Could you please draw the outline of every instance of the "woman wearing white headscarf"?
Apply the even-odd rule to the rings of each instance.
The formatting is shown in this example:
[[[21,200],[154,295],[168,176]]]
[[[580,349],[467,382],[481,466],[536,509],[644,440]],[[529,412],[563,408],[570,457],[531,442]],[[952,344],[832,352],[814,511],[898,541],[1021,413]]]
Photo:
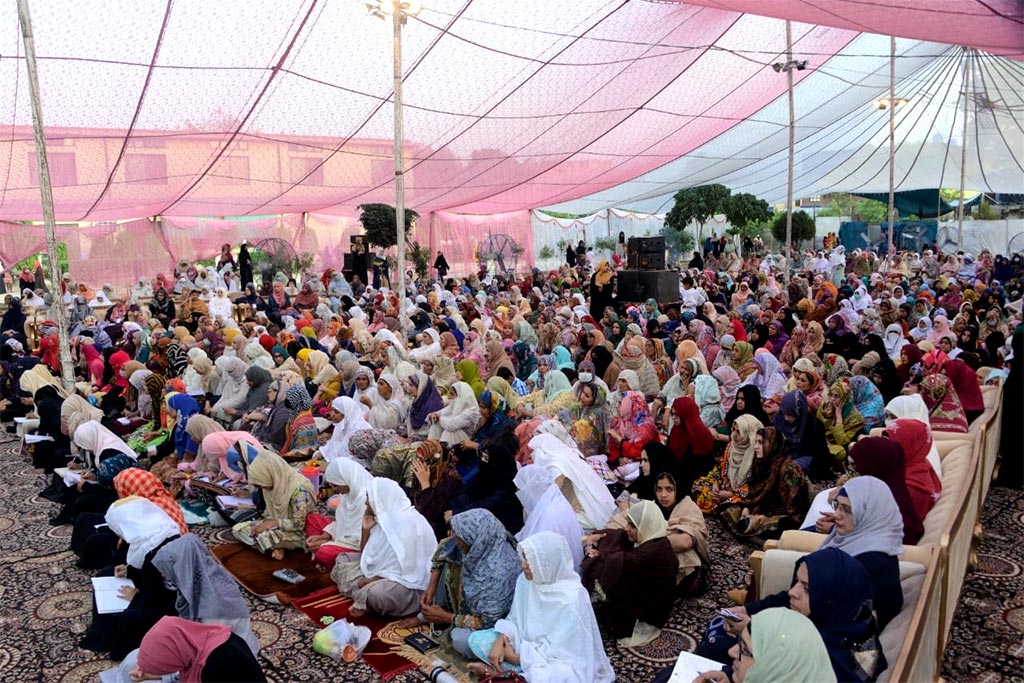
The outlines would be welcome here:
[[[407,359],[407,355],[404,347],[394,333],[387,329],[381,329],[375,334],[374,338],[379,353],[385,361],[388,372],[394,374],[401,362]]]
[[[390,479],[372,478],[367,491],[367,505],[361,525],[362,533],[360,562],[337,562],[330,576],[342,594],[353,599],[350,615],[357,617],[371,611],[384,616],[405,616],[419,609],[421,595],[430,583],[431,559],[437,546],[434,534],[428,522],[413,506],[399,485]]]
[[[377,397],[367,416],[367,420],[374,428],[404,431],[405,424],[408,407],[400,382],[394,374],[384,372],[377,381]]]
[[[341,396],[331,401],[331,410],[328,414],[328,419],[334,423],[334,428],[330,441],[320,448],[320,453],[329,464],[340,458],[349,458],[353,457],[348,447],[348,443],[353,433],[360,430],[374,428],[366,419],[368,411],[364,405],[347,396]],[[360,463],[365,467],[370,463]]]
[[[216,288],[216,295],[212,297],[208,304],[208,313],[211,319],[225,321],[232,319],[231,310],[232,304],[231,300],[227,297],[227,289],[222,286]]]
[[[520,542],[518,550],[523,562],[523,573],[518,577],[511,607],[507,618],[498,621],[492,629],[473,632],[468,641],[475,655],[483,661],[509,665],[522,672],[526,680],[536,682],[557,681],[565,683],[609,683],[616,678],[604,648],[589,596],[573,567],[570,545],[558,534],[544,530]]]
[[[585,529],[603,529],[615,510],[615,502],[608,489],[600,477],[582,456],[578,449],[568,446],[551,434],[537,434],[529,442],[534,464],[543,466],[551,473],[563,494],[575,511],[580,525]]]
[[[207,413],[222,421],[231,421],[235,417],[225,412],[229,409],[236,409],[243,405],[248,394],[249,388],[245,374],[248,367],[244,361],[236,357],[220,356],[215,364],[220,380],[220,397],[217,402],[207,408]]]
[[[480,420],[480,410],[477,399],[471,386],[464,382],[456,382],[451,388],[456,392],[456,396],[450,400],[447,406],[427,417],[430,424],[428,438],[437,440],[449,446],[455,445],[471,438]]]
[[[353,399],[362,404],[369,410],[374,406],[378,396],[378,392],[374,380],[373,371],[368,367],[360,364],[354,379],[355,389],[352,395]],[[365,382],[365,387],[360,386]]]
[[[129,383],[136,392],[137,396],[136,403],[140,418],[148,419],[152,418],[153,414],[152,400],[149,394],[146,390],[145,381],[153,372],[147,369],[140,369],[132,373],[128,380]]]
[[[326,481],[342,490],[333,521],[324,515],[310,514],[306,520],[306,546],[313,554],[315,561],[330,571],[342,553],[359,554],[362,529],[362,520],[366,510],[367,491],[373,478],[357,461],[345,457],[329,463],[324,475]]]
[[[424,361],[433,359],[441,355],[440,336],[436,330],[428,327],[419,335],[421,339],[420,346],[409,352],[409,355],[414,362],[419,363]]]
[[[894,323],[887,326],[884,333],[883,342],[889,359],[896,363],[900,362],[902,348],[910,342],[905,339],[902,326],[898,323]]]
[[[512,481],[518,489],[516,494],[522,504],[525,515],[524,527],[516,534],[516,539],[521,542],[540,533],[553,532],[562,536],[566,541],[572,555],[572,567],[578,571],[583,558],[583,549],[580,540],[584,533],[573,509],[559,489],[552,474],[544,467],[534,464],[529,464],[520,469]]]

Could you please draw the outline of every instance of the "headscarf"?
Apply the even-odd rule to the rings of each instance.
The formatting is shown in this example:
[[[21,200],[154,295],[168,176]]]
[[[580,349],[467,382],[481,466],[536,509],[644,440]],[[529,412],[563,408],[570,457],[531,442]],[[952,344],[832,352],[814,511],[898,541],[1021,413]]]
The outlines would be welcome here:
[[[859,375],[850,378],[849,383],[856,408],[863,418],[865,431],[884,425],[885,411],[885,406],[883,398],[877,387],[866,376]]]
[[[615,501],[600,477],[582,456],[577,448],[568,445],[553,434],[545,433],[538,433],[528,442],[532,453],[533,462],[544,467],[556,478],[563,477],[571,483],[573,492],[582,510],[581,525],[591,529],[603,529],[615,510]]]
[[[361,537],[361,523],[365,513],[367,491],[373,478],[367,470],[355,460],[348,458],[340,458],[330,462],[325,472],[325,480],[335,486],[348,486],[349,492],[341,496],[336,509],[333,533],[333,540],[343,546],[358,550]]]
[[[430,581],[431,559],[437,546],[435,535],[429,523],[413,506],[399,485],[390,479],[376,477],[371,480],[367,492],[368,502],[377,522],[372,530],[360,556],[360,568],[364,576],[389,579],[413,590],[425,590]]]
[[[475,395],[478,399],[485,389],[485,386],[479,375],[479,369],[476,363],[470,360],[462,360],[454,365],[462,381],[470,385],[473,389]]]
[[[795,458],[803,455],[801,447],[810,413],[805,395],[800,390],[793,390],[784,395],[781,401],[779,411],[772,419],[772,424],[783,437]],[[792,424],[784,419],[785,415],[795,416],[796,420]]]
[[[195,399],[186,394],[176,394],[167,398],[167,404],[177,415],[173,436],[176,454],[180,459],[187,452],[198,452],[198,446],[187,431],[188,419],[193,415],[200,412],[199,406]]]
[[[105,451],[114,450],[134,460],[138,459],[137,454],[119,437],[97,421],[89,421],[80,424],[73,433],[73,440],[77,446],[98,456]]]
[[[343,416],[343,420],[335,425],[329,442],[319,450],[329,464],[337,459],[351,457],[348,444],[351,437],[356,431],[373,428],[367,421],[366,417],[368,410],[364,404],[346,396],[339,396],[332,401],[331,407]]]
[[[451,520],[453,535],[471,547],[464,553],[454,553],[455,546],[454,539],[448,541],[450,554],[461,555],[462,575],[463,611],[472,614],[493,615],[506,615],[511,604],[517,578],[521,570],[521,563],[515,549],[515,541],[498,519],[488,509],[476,508],[454,515]]]
[[[149,500],[141,497],[128,497],[114,502],[106,512],[105,519],[107,525],[128,545],[127,563],[137,569],[142,569],[146,556],[168,539],[178,536],[180,532],[178,524],[161,508]]]
[[[240,441],[247,443],[255,449],[261,449],[262,445],[257,438],[248,432],[236,431],[217,431],[209,434],[201,440],[201,450],[208,461],[217,462],[222,475],[236,483],[244,479],[240,466],[237,471],[229,465],[229,451],[233,451],[236,444]]]
[[[720,387],[721,403],[722,408],[726,413],[730,412],[734,405],[736,396],[742,380],[733,368],[727,365],[714,369],[713,375],[719,383]]]
[[[22,391],[34,396],[38,390],[47,385],[54,387],[62,398],[67,398],[68,394],[56,377],[53,376],[45,364],[37,364],[29,370],[24,372],[19,379],[19,387]]]
[[[176,606],[179,616],[192,622],[249,620],[250,613],[236,581],[216,559],[203,541],[197,535],[189,534],[172,541],[157,551],[152,562],[165,580],[174,585],[177,592]]]
[[[525,519],[524,527],[516,534],[516,539],[522,542],[538,533],[554,532],[564,537],[572,553],[573,567],[579,567],[583,560],[583,548],[579,540],[583,535],[583,531],[571,506],[559,489],[552,474],[541,465],[530,464],[520,468],[513,480],[517,490],[516,495],[523,507]]]
[[[760,391],[755,385],[747,384],[739,387],[736,394],[737,399],[742,397],[744,404],[742,411],[738,406],[738,402],[735,399],[732,406],[725,417],[725,422],[731,426],[740,415],[751,415],[760,421],[764,425],[769,425],[770,419],[765,411],[764,412]]]
[[[667,522],[658,506],[653,501],[641,500],[630,507],[627,513],[628,520],[637,528],[638,536],[636,545],[638,546],[649,541],[656,540],[667,536],[668,528]]]
[[[714,439],[713,435],[702,419],[700,409],[692,398],[684,396],[676,399],[671,406],[671,412],[674,419],[668,438],[668,446],[675,458],[683,458],[689,452],[695,455],[703,455],[710,454],[714,447]]]
[[[880,437],[867,437],[855,443],[851,448],[849,454],[857,473],[863,476],[871,476],[882,480],[889,488],[900,510],[903,521],[903,545],[916,545],[924,532],[923,519],[914,506],[906,481],[905,460],[903,450],[897,441]]]
[[[916,510],[923,521],[942,491],[942,482],[927,459],[932,443],[932,438],[928,427],[917,420],[902,418],[886,426],[886,435],[898,443],[903,449],[905,461],[905,480]]]
[[[100,421],[104,416],[103,411],[95,407],[82,397],[76,394],[64,399],[60,410],[62,429],[67,435],[73,436],[79,426],[88,421]]]
[[[881,552],[891,556],[903,555],[902,539],[904,531],[902,514],[888,486],[882,481],[872,476],[860,476],[847,481],[838,493],[849,498],[853,512],[854,530],[847,534],[840,534],[835,526],[822,543],[821,548],[837,547],[854,557],[869,552]]]
[[[775,607],[758,612],[751,619],[750,633],[754,663],[746,672],[745,683],[833,683],[837,680],[826,647],[816,626],[805,616],[787,607]],[[799,647],[794,647],[793,643],[799,643]]]
[[[314,492],[311,482],[278,455],[268,450],[261,450],[247,467],[249,484],[262,488],[262,494],[266,504],[265,517],[269,519],[284,519],[289,517],[291,499],[297,490],[305,489],[312,498]]]
[[[432,380],[419,370],[408,376],[407,380],[416,390],[416,394],[409,408],[408,418],[411,426],[414,430],[421,429],[426,423],[429,415],[442,409],[444,404],[434,385]]]
[[[285,403],[291,412],[293,417],[312,408],[312,400],[304,385],[299,384],[289,387],[285,393]]]
[[[179,532],[183,535],[188,533],[188,528],[181,507],[170,494],[158,478],[151,472],[136,467],[132,467],[119,472],[113,479],[113,486],[119,498],[125,498],[136,496],[144,498],[157,505],[173,519],[178,526]]]
[[[740,415],[733,424],[732,429],[740,434],[733,435],[728,448],[728,473],[729,481],[733,487],[741,487],[746,484],[749,473],[755,457],[756,437],[758,431],[765,425],[751,415]]]
[[[148,674],[161,675],[180,673],[180,680],[189,683],[201,681],[203,670],[211,653],[229,640],[232,633],[227,625],[215,623],[200,623],[171,616],[164,616],[144,635],[138,650],[138,667]]]
[[[699,375],[694,380],[695,391],[694,399],[700,409],[700,416],[703,424],[710,428],[714,428],[721,424],[725,417],[725,412],[721,405],[721,397],[718,383],[716,379],[709,375]]]
[[[139,465],[135,459],[121,453],[104,458],[97,467],[97,473],[96,478],[98,483],[103,486],[109,487],[113,487],[113,481],[118,474],[130,468],[134,468]]]
[[[543,390],[545,403],[550,403],[561,394],[571,391],[571,386],[566,375],[559,370],[552,369],[548,371],[545,380],[545,385]]]

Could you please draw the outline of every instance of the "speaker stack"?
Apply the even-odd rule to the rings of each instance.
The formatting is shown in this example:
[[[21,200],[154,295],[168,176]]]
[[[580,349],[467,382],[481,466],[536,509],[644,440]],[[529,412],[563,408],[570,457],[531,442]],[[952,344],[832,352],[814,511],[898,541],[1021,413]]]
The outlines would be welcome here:
[[[679,302],[679,280],[678,271],[666,269],[666,248],[664,236],[655,237],[633,237],[628,239],[627,268],[618,273],[618,300],[630,302],[641,302],[653,297],[658,304]]]

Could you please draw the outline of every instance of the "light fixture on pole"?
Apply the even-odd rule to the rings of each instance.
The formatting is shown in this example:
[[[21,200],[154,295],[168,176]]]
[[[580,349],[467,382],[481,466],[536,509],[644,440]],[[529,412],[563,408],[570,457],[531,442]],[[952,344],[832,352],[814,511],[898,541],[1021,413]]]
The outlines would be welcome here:
[[[377,0],[363,3],[369,15],[383,19],[391,17],[393,29],[394,124],[395,200],[397,261],[397,290],[399,302],[399,318],[403,336],[408,320],[405,304],[406,291],[405,282],[405,214],[403,144],[404,132],[402,90],[403,78],[401,51],[401,30],[409,16],[416,17],[422,9],[422,4],[417,0]]]

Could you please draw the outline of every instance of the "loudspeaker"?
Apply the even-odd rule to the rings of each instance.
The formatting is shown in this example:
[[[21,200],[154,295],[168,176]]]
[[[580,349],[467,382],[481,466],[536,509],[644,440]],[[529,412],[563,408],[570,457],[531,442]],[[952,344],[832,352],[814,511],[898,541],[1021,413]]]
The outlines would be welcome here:
[[[666,251],[665,240],[663,236],[649,238],[633,237],[628,240],[628,267],[635,269],[650,270],[664,270],[666,265]]]
[[[675,270],[623,270],[618,273],[618,297],[620,301],[633,302],[641,302],[653,297],[658,303],[672,303],[680,301],[679,288],[679,272]]]

